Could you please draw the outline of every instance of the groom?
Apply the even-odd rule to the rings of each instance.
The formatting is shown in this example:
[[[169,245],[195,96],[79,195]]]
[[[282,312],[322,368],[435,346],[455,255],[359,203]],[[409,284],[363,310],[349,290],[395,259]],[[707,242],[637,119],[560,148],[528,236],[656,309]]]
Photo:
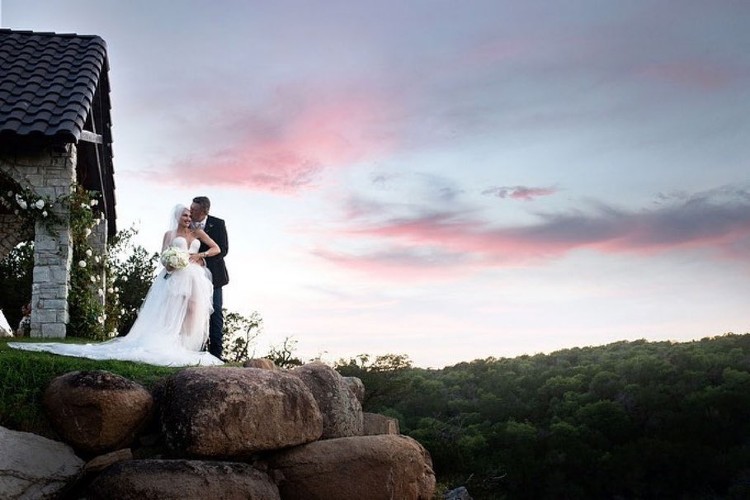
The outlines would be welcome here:
[[[223,296],[222,287],[228,283],[229,279],[224,259],[228,252],[228,238],[224,220],[213,216],[209,216],[210,206],[210,199],[204,196],[193,197],[191,208],[191,215],[194,227],[203,229],[210,238],[214,240],[221,250],[220,254],[205,259],[207,268],[211,271],[214,289],[213,294],[213,312],[210,318],[209,335],[209,351],[213,356],[222,359],[223,345]],[[202,241],[198,252],[207,251],[208,247]]]

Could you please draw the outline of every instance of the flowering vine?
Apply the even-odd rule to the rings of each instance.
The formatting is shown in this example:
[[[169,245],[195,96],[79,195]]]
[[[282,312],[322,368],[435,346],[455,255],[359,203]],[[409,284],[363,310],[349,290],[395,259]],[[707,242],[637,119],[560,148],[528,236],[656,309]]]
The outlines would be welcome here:
[[[119,290],[111,282],[114,276],[109,269],[109,260],[107,255],[98,255],[92,247],[89,238],[96,226],[106,223],[104,214],[99,208],[99,193],[95,191],[87,191],[77,185],[69,198],[70,210],[70,226],[73,245],[73,264],[70,277],[69,310],[69,322],[68,329],[71,335],[87,337],[101,340],[116,335],[122,311],[119,305]]]
[[[15,214],[21,217],[25,226],[33,231],[36,222],[39,221],[43,223],[46,228],[50,233],[54,233],[54,226],[60,223],[61,219],[56,213],[54,209],[56,203],[60,203],[62,200],[55,201],[45,196],[36,195],[32,190],[28,189],[10,189],[4,192],[0,193],[0,203]]]

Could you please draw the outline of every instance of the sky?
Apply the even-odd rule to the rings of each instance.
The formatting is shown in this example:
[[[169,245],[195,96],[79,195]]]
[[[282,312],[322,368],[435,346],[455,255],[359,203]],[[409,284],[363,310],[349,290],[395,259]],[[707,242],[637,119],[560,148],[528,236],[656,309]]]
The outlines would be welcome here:
[[[2,0],[0,22],[3,28],[102,36],[108,47],[118,228],[138,227],[138,244],[157,252],[173,206],[200,194],[211,197],[211,214],[225,219],[228,228],[230,284],[224,289],[225,308],[246,315],[258,311],[265,320],[256,355],[291,339],[300,358],[333,362],[359,355],[406,354],[418,367],[437,368],[485,357],[512,357],[635,339],[686,341],[750,329],[750,3],[740,0],[654,0],[478,1],[432,0],[326,1]]]

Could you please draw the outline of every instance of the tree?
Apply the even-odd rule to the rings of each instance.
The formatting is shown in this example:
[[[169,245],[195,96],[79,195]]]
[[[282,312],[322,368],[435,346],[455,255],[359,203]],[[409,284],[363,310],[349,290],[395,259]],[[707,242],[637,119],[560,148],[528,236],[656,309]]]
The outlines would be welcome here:
[[[298,358],[292,355],[296,349],[297,341],[292,339],[291,337],[285,337],[281,345],[271,346],[268,354],[266,357],[272,360],[277,367],[288,368],[296,366],[300,366],[304,363]]]
[[[224,313],[224,325],[223,329],[224,341],[223,356],[227,361],[234,362],[243,362],[251,357],[249,351],[250,347],[262,332],[263,328],[263,320],[259,312],[253,311],[248,319],[237,312],[228,312],[225,308]]]
[[[115,328],[120,336],[128,333],[134,323],[141,305],[152,283],[159,256],[158,253],[149,254],[143,246],[137,245],[132,241],[138,231],[132,226],[127,229],[119,231],[115,237],[111,240],[108,249],[108,270],[112,287],[112,293],[108,293],[107,300],[107,308],[110,312],[115,307],[119,308],[119,314],[109,314],[108,317],[119,317],[119,323]]]

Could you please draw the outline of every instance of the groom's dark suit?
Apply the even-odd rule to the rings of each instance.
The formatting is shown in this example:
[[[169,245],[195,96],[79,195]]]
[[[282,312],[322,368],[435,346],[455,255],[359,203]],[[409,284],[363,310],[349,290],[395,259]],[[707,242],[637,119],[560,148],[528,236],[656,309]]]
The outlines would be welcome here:
[[[209,352],[218,358],[222,358],[223,342],[223,298],[222,287],[229,282],[229,278],[224,259],[228,252],[228,238],[224,220],[210,215],[206,219],[204,230],[210,238],[214,240],[221,250],[220,254],[205,259],[207,267],[211,273],[214,288],[213,303],[214,310],[210,318],[209,337]],[[208,250],[208,246],[202,242],[199,251],[203,252]]]

